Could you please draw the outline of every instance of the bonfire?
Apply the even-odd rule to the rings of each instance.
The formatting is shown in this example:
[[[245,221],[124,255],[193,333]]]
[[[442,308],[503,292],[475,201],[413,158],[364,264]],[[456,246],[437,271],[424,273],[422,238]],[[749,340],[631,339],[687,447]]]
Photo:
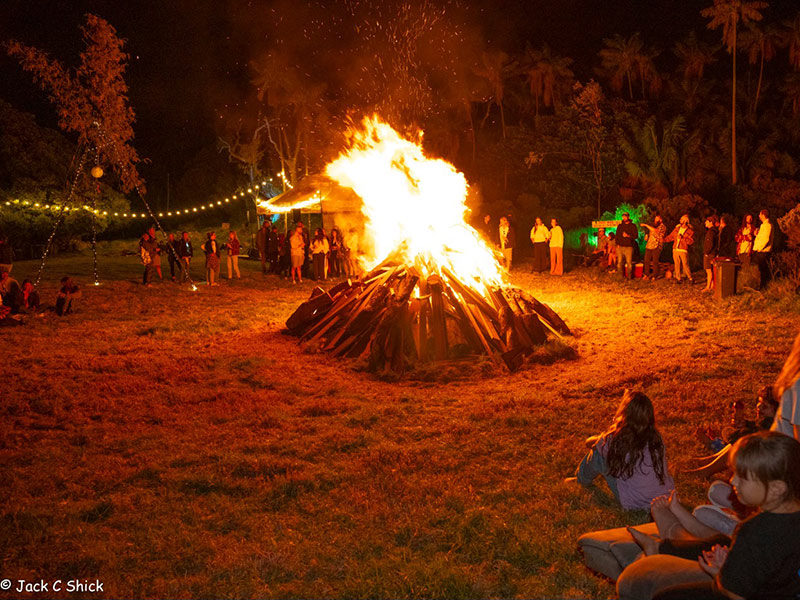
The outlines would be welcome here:
[[[375,116],[348,131],[348,148],[326,168],[326,175],[356,193],[362,199],[365,231],[362,242],[364,274],[356,281],[347,280],[326,291],[315,287],[310,299],[299,306],[286,323],[289,333],[299,336],[305,345],[339,356],[368,359],[371,370],[401,373],[417,362],[440,361],[482,353],[513,372],[524,363],[524,356],[546,341],[548,335],[569,335],[569,328],[555,312],[523,290],[508,285],[497,254],[465,220],[468,185],[465,176],[444,160],[427,158],[419,145],[403,137]]]

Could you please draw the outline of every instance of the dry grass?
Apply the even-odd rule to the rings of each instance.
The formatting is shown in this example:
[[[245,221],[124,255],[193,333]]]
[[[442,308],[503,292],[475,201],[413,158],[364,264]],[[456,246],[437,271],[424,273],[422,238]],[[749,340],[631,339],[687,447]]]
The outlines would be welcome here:
[[[726,418],[733,398],[753,399],[756,389],[775,378],[797,328],[797,300],[777,290],[770,295],[750,294],[719,304],[686,287],[639,282],[629,285],[585,271],[556,280],[517,273],[513,279],[558,311],[575,330],[575,339],[546,347],[520,372],[510,375],[484,362],[423,369],[401,382],[380,381],[351,364],[303,351],[280,331],[283,322],[312,286],[292,287],[274,278],[263,281],[254,263],[244,262],[244,280],[192,293],[168,283],[142,290],[135,258],[101,257],[102,287],[87,287],[78,312],[67,318],[35,318],[24,327],[3,330],[4,382],[0,436],[3,578],[98,578],[105,583],[105,597],[345,597],[350,598],[611,597],[613,585],[585,570],[575,540],[582,532],[643,520],[612,505],[602,487],[592,494],[562,484],[582,456],[582,439],[606,426],[626,385],[644,390],[655,402],[673,473],[685,498],[699,501],[703,483],[678,472],[698,448],[691,435],[695,424]],[[53,299],[57,277],[69,272],[87,285],[91,268],[89,257],[53,259],[42,286],[44,299]],[[13,273],[20,279],[35,272],[36,263],[19,263]]]

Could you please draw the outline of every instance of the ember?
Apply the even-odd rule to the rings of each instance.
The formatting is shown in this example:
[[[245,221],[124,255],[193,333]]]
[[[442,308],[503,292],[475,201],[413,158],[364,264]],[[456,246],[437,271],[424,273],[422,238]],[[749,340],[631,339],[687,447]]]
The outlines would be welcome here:
[[[366,244],[364,261],[368,272],[356,282],[346,281],[326,291],[316,287],[309,300],[301,305],[286,322],[289,333],[300,336],[305,343],[340,356],[368,358],[372,370],[391,370],[399,374],[416,361],[442,360],[470,354],[483,354],[515,371],[522,363],[524,355],[546,340],[547,332],[566,336],[570,330],[555,312],[523,291],[503,284],[505,275],[495,253],[465,221],[467,186],[464,176],[447,162],[425,157],[420,146],[403,138],[390,127],[376,118],[364,120],[363,128],[349,131],[351,146],[326,169],[327,175],[353,190],[363,199]]]

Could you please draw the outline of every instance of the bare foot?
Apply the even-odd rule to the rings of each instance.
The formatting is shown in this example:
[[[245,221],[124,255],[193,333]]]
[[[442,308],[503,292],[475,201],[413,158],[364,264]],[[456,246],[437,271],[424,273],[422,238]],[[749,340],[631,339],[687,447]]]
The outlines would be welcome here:
[[[680,526],[680,522],[672,512],[669,505],[669,497],[665,495],[656,498],[651,501],[651,514],[657,526],[659,534],[662,539],[672,539],[676,534],[675,529]]]
[[[658,543],[656,539],[629,526],[625,526],[627,530],[636,542],[642,549],[647,556],[658,554]]]

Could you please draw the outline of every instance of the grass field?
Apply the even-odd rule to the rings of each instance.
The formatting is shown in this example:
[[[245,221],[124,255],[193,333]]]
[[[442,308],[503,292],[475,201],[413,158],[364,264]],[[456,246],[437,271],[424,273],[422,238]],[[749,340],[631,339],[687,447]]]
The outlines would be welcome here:
[[[105,591],[97,597],[530,598],[606,598],[614,595],[613,584],[585,570],[575,539],[586,531],[642,521],[645,516],[615,508],[603,483],[593,492],[563,484],[583,454],[582,439],[607,427],[625,386],[641,389],[653,399],[676,484],[688,502],[700,501],[704,482],[680,472],[700,449],[692,434],[696,424],[727,421],[731,399],[746,399],[752,416],[756,389],[775,379],[798,327],[798,301],[777,286],[766,294],[749,293],[718,303],[691,287],[638,281],[626,284],[611,276],[581,271],[559,279],[515,273],[511,279],[560,312],[576,335],[564,344],[552,344],[512,375],[487,362],[449,364],[415,373],[400,382],[382,381],[346,362],[300,350],[295,339],[280,334],[283,323],[314,285],[292,286],[275,278],[263,280],[254,261],[243,263],[243,280],[192,292],[168,282],[143,290],[136,257],[100,256],[101,287],[91,286],[91,256],[63,256],[50,261],[41,287],[45,303],[53,304],[57,279],[70,273],[83,285],[84,296],[73,316],[29,318],[26,326],[0,330],[4,366],[0,428],[1,577],[16,579],[100,579]],[[16,263],[13,275],[20,280],[35,274],[38,263]]]

